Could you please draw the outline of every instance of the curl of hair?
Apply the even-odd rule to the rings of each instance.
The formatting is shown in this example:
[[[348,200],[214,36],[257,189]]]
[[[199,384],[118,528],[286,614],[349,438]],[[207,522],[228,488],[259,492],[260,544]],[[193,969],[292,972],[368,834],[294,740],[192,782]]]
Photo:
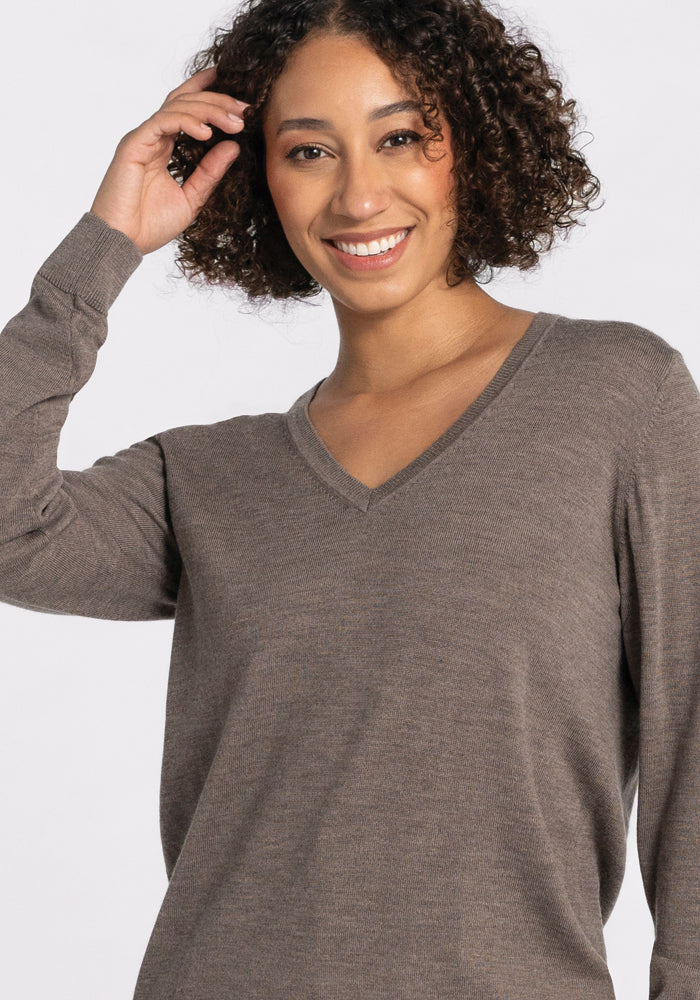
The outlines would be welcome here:
[[[263,118],[266,101],[292,50],[312,32],[326,31],[363,38],[385,62],[406,90],[422,99],[426,157],[443,138],[438,115],[450,125],[454,163],[455,236],[448,272],[449,283],[493,278],[493,268],[533,269],[559,233],[565,238],[600,194],[600,184],[575,144],[578,122],[575,100],[564,98],[562,84],[553,75],[537,45],[510,29],[478,0],[290,0],[245,0],[228,27],[215,29],[212,43],[189,60],[188,74],[215,65],[218,77],[209,90],[227,93],[250,104],[244,113],[245,129],[236,138],[242,150],[191,225],[177,239],[176,265],[189,280],[244,289],[250,300],[309,298],[322,289],[296,258],[283,232],[266,181]],[[176,139],[168,170],[180,183],[188,178],[210,146],[231,136],[216,128],[205,142],[182,133]]]

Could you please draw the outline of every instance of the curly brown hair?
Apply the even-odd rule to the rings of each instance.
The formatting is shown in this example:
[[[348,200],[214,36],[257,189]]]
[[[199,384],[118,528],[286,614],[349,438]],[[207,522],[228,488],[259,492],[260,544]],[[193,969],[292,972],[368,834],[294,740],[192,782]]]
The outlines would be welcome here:
[[[266,181],[263,117],[268,97],[292,50],[312,32],[324,31],[363,38],[393,71],[395,78],[421,96],[426,145],[441,138],[439,114],[450,124],[454,160],[456,229],[447,278],[452,285],[468,279],[491,281],[494,267],[534,268],[559,231],[565,236],[600,193],[600,184],[575,144],[578,120],[573,99],[564,100],[561,82],[553,76],[538,47],[475,0],[245,0],[228,27],[215,29],[212,43],[189,60],[189,74],[214,65],[218,75],[210,90],[227,93],[252,105],[244,113],[246,129],[236,137],[242,150],[192,224],[177,239],[176,264],[184,276],[204,284],[243,288],[250,300],[309,298],[323,289],[295,257],[280,224]],[[212,136],[204,142],[182,133],[177,137],[168,170],[183,182],[214,143],[231,137],[214,126]]]

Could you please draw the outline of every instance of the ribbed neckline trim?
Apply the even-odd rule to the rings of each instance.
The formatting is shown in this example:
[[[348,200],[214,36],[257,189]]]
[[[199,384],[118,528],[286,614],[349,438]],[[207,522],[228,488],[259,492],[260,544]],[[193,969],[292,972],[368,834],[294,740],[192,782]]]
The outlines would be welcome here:
[[[518,341],[486,387],[449,428],[415,459],[393,476],[375,488],[370,488],[347,472],[329,451],[311,421],[307,408],[325,377],[310,387],[295,401],[284,415],[290,435],[299,452],[320,479],[335,492],[365,512],[398,489],[455,442],[466,429],[496,398],[546,332],[560,319],[560,315],[541,311],[536,313],[530,325]]]

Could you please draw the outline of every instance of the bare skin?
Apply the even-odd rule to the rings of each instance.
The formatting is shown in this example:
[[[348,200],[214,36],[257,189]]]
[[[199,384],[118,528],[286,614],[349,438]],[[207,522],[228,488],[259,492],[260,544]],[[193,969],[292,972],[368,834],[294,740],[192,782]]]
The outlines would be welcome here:
[[[419,112],[407,109],[376,119],[376,111],[410,98],[383,61],[361,39],[325,34],[313,36],[296,48],[269,97],[265,122],[268,183],[288,241],[305,267],[331,294],[341,334],[337,364],[309,404],[309,417],[328,450],[349,473],[372,489],[396,473],[431,445],[481,393],[534,318],[534,313],[506,306],[492,298],[472,280],[450,287],[445,274],[453,241],[452,218],[453,161],[447,122],[443,122],[446,138],[441,159],[426,158],[420,144],[405,136],[399,147],[392,144],[392,134],[425,132]],[[370,234],[412,227],[410,242],[400,260],[383,270],[356,271],[327,244],[337,234]],[[327,123],[323,126],[290,127],[289,122],[311,119]]]
[[[210,68],[196,74],[170,93],[159,110],[120,140],[111,163],[94,199],[90,210],[114,228],[124,232],[138,247],[144,255],[164,246],[191,224],[228,168],[238,156],[240,148],[235,141],[220,141],[205,155],[193,173],[181,187],[166,169],[179,131],[198,139],[207,139],[211,134],[208,122],[231,134],[244,129],[240,116],[247,105],[227,95],[206,91],[205,87],[216,80],[215,68]]]
[[[417,139],[424,130],[419,113],[408,110],[372,117],[372,112],[412,97],[395,80],[385,63],[360,39],[324,34],[311,37],[295,49],[267,102],[265,121],[268,184],[287,238],[303,265],[330,292],[339,326],[340,347],[336,366],[319,388],[308,409],[311,420],[331,454],[353,477],[373,488],[395,475],[434,442],[484,390],[536,314],[507,306],[492,298],[472,280],[450,288],[445,277],[453,236],[451,227],[452,151],[446,122],[444,154],[438,161],[426,158]],[[182,187],[166,170],[179,131],[197,138],[210,136],[209,122],[233,135],[243,130],[242,113],[247,105],[231,96],[205,90],[217,77],[213,67],[196,74],[173,91],[151,117],[121,139],[90,210],[130,238],[145,255],[170,242],[193,221],[240,150],[235,140],[220,142],[211,149]],[[382,270],[360,272],[341,263],[326,241],[338,234],[360,235],[407,229],[411,233],[401,260]],[[326,121],[323,129],[291,126],[278,135],[281,122],[304,117]],[[313,153],[289,154],[299,144],[313,148]]]
[[[380,394],[356,394],[335,396],[332,388],[322,392],[327,383],[323,382],[309,405],[308,412],[315,429],[336,461],[356,479],[373,489],[391,478],[420,455],[444,433],[485,389],[530,324],[535,314],[522,310],[508,309],[497,329],[487,338],[450,362],[419,377],[413,384]]]

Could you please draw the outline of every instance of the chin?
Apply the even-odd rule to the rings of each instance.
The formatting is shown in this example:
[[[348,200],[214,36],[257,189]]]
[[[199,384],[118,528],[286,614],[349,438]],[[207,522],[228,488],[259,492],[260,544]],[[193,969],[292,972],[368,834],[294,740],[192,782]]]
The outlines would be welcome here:
[[[408,304],[420,293],[420,289],[401,288],[386,279],[384,281],[370,280],[364,277],[354,282],[340,282],[336,279],[329,281],[327,275],[308,271],[330,296],[334,303],[353,312],[371,315],[381,313],[400,308]]]

